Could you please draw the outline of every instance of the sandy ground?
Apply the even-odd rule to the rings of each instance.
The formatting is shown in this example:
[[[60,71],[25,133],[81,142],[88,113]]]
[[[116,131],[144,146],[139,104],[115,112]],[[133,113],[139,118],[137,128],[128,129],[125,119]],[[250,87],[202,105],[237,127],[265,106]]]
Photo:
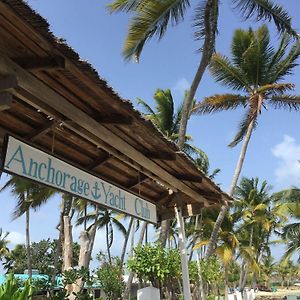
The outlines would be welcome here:
[[[300,288],[298,289],[293,289],[289,290],[285,289],[279,289],[275,292],[267,292],[259,291],[256,293],[254,294],[258,297],[283,297],[289,295],[299,295],[300,297]]]

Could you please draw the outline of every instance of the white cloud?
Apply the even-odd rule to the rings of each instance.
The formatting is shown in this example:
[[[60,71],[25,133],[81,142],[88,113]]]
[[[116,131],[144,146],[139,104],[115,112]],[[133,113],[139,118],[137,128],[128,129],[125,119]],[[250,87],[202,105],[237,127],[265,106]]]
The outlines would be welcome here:
[[[176,83],[174,87],[173,86],[173,90],[179,94],[180,96],[184,96],[185,91],[189,89],[190,88],[190,84],[187,80],[186,78],[180,78]]]
[[[25,242],[25,235],[21,233],[13,231],[11,232],[10,232],[7,238],[11,244],[15,245],[20,244],[24,244]]]
[[[300,186],[300,165],[299,161],[300,159],[300,144],[297,144],[296,139],[290,136],[285,135],[282,142],[276,145],[272,150],[272,154],[279,160],[277,168],[275,170],[276,179],[280,185],[284,186],[285,185],[289,186],[293,185]]]

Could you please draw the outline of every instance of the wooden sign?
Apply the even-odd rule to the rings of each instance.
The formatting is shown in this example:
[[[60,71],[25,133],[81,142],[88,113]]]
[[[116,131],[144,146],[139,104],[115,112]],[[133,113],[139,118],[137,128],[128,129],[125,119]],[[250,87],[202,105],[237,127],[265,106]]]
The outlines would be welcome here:
[[[120,188],[93,175],[44,151],[36,148],[12,136],[7,136],[4,148],[4,157],[2,161],[2,167],[4,171],[10,174],[18,175],[32,180],[37,182],[94,202],[98,203],[106,207],[135,217],[153,223],[157,223],[157,215],[156,206],[152,203],[143,199],[136,195]]]

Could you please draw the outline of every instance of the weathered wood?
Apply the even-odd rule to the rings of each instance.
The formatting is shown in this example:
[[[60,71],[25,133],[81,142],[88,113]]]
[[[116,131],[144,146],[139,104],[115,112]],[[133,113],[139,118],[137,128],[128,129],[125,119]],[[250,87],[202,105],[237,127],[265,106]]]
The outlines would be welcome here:
[[[143,152],[143,153],[146,157],[151,159],[158,160],[175,161],[176,159],[176,154],[171,152],[163,152],[159,151],[161,152]]]
[[[174,174],[175,177],[180,180],[185,181],[201,183],[202,181],[202,176],[193,175],[189,174],[182,174],[178,173],[180,174]]]
[[[45,124],[40,128],[36,129],[35,131],[30,134],[26,136],[26,140],[28,140],[32,142],[36,140],[50,131],[53,126],[54,122],[53,119]]]
[[[197,215],[201,213],[201,211],[204,207],[205,206],[201,203],[194,203],[196,204],[192,204],[184,205],[182,207],[182,213],[183,217],[189,217]],[[175,205],[174,207],[163,210],[158,216],[159,222],[166,220],[173,219],[174,219],[176,215],[175,212]]]
[[[100,157],[94,161],[93,162],[93,163],[88,166],[87,167],[88,170],[92,170],[96,169],[106,163],[111,159],[114,157],[107,155],[109,156],[101,157]]]
[[[13,102],[13,98],[12,94],[11,94],[7,92],[4,92],[0,93],[0,111],[3,111],[11,108]]]
[[[66,65],[65,58],[60,56],[46,57],[29,56],[25,57],[22,57],[15,59],[15,62],[23,68],[29,71],[33,71],[46,70],[48,71],[53,70],[60,70],[65,69]]]
[[[17,87],[17,80],[16,76],[12,75],[6,75],[8,76],[4,76],[0,77],[0,92],[10,92],[15,88]]]
[[[138,177],[140,178],[135,179],[128,184],[126,186],[127,189],[131,189],[135,187],[149,179],[149,177],[148,177],[143,174],[142,174]]]
[[[125,116],[120,114],[111,114],[107,115],[99,116],[95,118],[94,119],[99,123],[104,124],[108,124],[125,125],[131,125],[133,122],[133,118],[129,116]]]
[[[135,161],[143,167],[170,184],[173,187],[180,190],[187,195],[199,202],[207,202],[205,198],[188,186],[166,171],[154,162],[146,157],[140,152],[103,126],[80,110],[71,104],[64,98],[60,95],[41,82],[35,77],[17,65],[7,57],[1,56],[0,61],[0,74],[6,75],[15,74],[18,80],[20,88],[35,96],[34,98],[27,99],[27,103],[32,103],[33,99],[37,99],[46,105],[51,107],[59,112],[69,119],[80,125],[80,126],[106,142],[117,150],[122,151],[124,155]]]

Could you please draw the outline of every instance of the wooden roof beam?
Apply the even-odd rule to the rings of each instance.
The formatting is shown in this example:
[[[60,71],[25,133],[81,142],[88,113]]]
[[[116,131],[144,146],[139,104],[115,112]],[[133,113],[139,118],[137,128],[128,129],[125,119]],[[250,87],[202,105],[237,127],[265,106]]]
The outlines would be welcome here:
[[[113,113],[115,114],[111,114],[104,116],[99,116],[95,118],[94,119],[99,123],[103,124],[120,125],[131,125],[133,122],[133,118],[129,116],[125,116],[121,114],[117,114]]]
[[[52,129],[54,122],[54,120],[50,120],[52,121],[49,121],[39,128],[35,130],[30,134],[25,137],[25,139],[32,142],[35,141],[42,136],[48,133]]]
[[[0,95],[0,111],[3,111],[11,108],[13,102],[13,98],[12,94],[11,94],[7,92],[1,92]]]
[[[41,103],[55,110],[66,118],[75,122],[81,127],[107,143],[117,150],[122,151],[123,154],[134,161],[147,170],[163,180],[176,189],[181,191],[196,201],[203,202],[207,205],[209,204],[207,200],[195,190],[188,186],[151,160],[143,155],[142,153],[129,144],[124,140],[100,124],[91,117],[66,100],[64,97],[57,93],[31,74],[27,72],[7,57],[0,55],[0,74],[4,75],[15,74],[18,80],[18,88],[15,94],[21,93],[23,89],[34,97],[29,97],[26,102],[31,103],[36,100]]]
[[[149,180],[149,177],[143,174],[140,174],[140,176],[138,176],[138,178],[131,181],[126,187],[126,189],[131,189],[146,181],[148,178]]]
[[[156,160],[174,161],[176,160],[176,155],[175,153],[167,152],[143,152],[144,155],[148,158]]]
[[[177,173],[179,174],[174,174],[175,177],[180,180],[185,181],[201,183],[203,178],[202,177],[202,176],[186,174],[182,173]]]
[[[111,157],[108,153],[105,157],[100,157],[93,161],[94,162],[90,164],[87,168],[87,169],[92,170],[94,170],[108,162],[111,158],[112,160],[112,155]]]
[[[4,76],[1,76],[0,79],[0,92],[12,92],[17,86],[17,79],[15,75],[8,75]]]
[[[44,57],[28,56],[24,56],[26,57],[22,57],[15,59],[15,62],[19,65],[24,69],[29,71],[33,71],[48,70],[46,71],[53,70],[62,70],[66,68],[66,63],[65,58],[61,56]]]

